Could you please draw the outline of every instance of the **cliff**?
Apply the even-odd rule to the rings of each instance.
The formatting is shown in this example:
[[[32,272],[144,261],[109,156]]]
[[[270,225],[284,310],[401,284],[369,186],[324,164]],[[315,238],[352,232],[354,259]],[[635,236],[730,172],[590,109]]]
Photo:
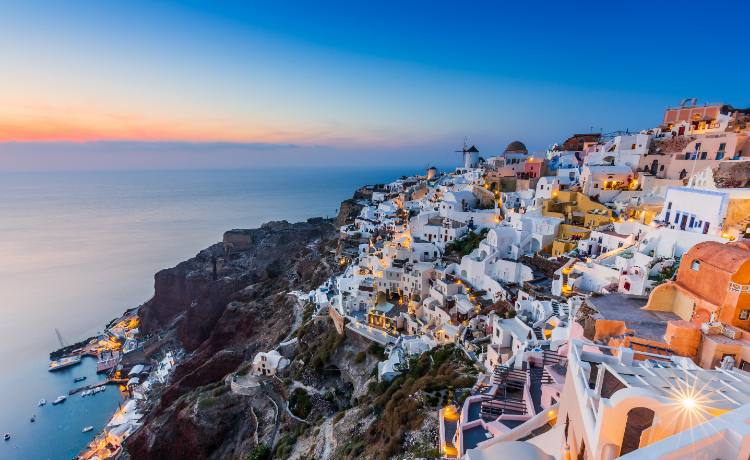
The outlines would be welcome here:
[[[252,434],[257,428],[262,436],[272,430],[268,423],[256,422],[249,409],[253,405],[263,418],[270,410],[268,399],[239,397],[226,390],[224,379],[258,351],[271,349],[291,331],[297,299],[287,294],[292,290],[306,291],[315,288],[330,277],[336,267],[334,251],[337,243],[337,233],[331,220],[313,219],[300,223],[270,222],[252,230],[232,230],[225,233],[223,242],[205,249],[191,259],[155,274],[155,295],[139,309],[142,333],[158,335],[162,341],[177,343],[187,354],[174,372],[170,385],[162,389],[142,428],[125,443],[128,454],[133,459],[231,458],[246,454],[253,446]]]

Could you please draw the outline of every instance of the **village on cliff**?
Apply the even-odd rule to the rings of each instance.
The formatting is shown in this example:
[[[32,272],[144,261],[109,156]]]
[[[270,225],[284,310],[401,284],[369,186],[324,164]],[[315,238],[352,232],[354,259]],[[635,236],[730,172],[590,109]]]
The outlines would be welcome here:
[[[366,417],[373,432],[373,404],[391,411],[396,424],[407,419],[413,399],[431,397],[433,417],[414,422],[431,424],[430,454],[411,456],[469,459],[670,459],[693,458],[748,459],[750,447],[750,112],[722,104],[702,105],[688,99],[675,108],[667,108],[660,126],[636,133],[578,133],[541,154],[530,153],[521,141],[512,142],[498,155],[489,155],[468,144],[458,151],[460,167],[443,173],[432,166],[423,174],[360,188],[342,207],[352,212],[335,235],[334,275],[310,292],[289,292],[298,302],[290,332],[272,349],[249,355],[253,359],[209,389],[215,394],[258,399],[268,409],[251,408],[258,458],[310,458],[290,453],[306,435],[317,458],[332,458],[333,425],[351,418],[357,427]],[[279,441],[281,416],[305,429],[315,425],[297,408],[307,403],[307,390],[321,399],[324,392],[298,380],[308,367],[325,367],[325,353],[284,352],[311,340],[315,330],[307,325],[320,320],[332,325],[321,344],[304,346],[333,349],[346,338],[366,344],[351,361],[372,363],[373,374],[362,377],[370,387],[355,389],[362,411],[348,404],[324,416],[325,423],[303,435],[289,428]],[[130,398],[80,458],[104,458],[123,454],[123,441],[141,429],[155,389],[167,385],[182,356],[180,349],[165,354],[153,373],[141,366],[124,366],[132,352],[125,350],[112,365]],[[342,436],[341,447],[349,458],[360,456],[365,442],[361,435]],[[221,279],[222,254],[205,252],[204,263],[214,282]],[[236,238],[253,239],[241,231],[231,231],[217,251],[238,251]],[[449,350],[462,361],[450,368],[436,350]],[[403,445],[402,428],[392,428],[399,435],[386,440],[397,450]],[[428,385],[414,385],[429,367],[434,376]],[[271,433],[266,447],[259,439],[260,424]],[[209,407],[218,397],[196,401],[196,410]],[[144,350],[143,337],[133,348]]]
[[[473,460],[501,458],[536,459],[688,458],[702,452],[713,458],[748,458],[750,447],[750,269],[750,136],[750,114],[725,105],[699,105],[690,99],[664,113],[662,125],[636,133],[576,134],[543,154],[531,154],[521,141],[511,142],[501,154],[485,155],[474,146],[463,146],[461,166],[447,173],[429,167],[425,175],[404,177],[387,184],[364,187],[358,194],[361,211],[354,221],[340,228],[341,237],[354,243],[339,258],[344,271],[304,297],[332,318],[340,334],[358,335],[385,348],[386,358],[377,365],[377,379],[386,382],[407,371],[414,357],[449,343],[483,369],[470,392],[439,411],[439,455]],[[275,351],[256,355],[253,366],[256,374],[275,375],[290,362]]]

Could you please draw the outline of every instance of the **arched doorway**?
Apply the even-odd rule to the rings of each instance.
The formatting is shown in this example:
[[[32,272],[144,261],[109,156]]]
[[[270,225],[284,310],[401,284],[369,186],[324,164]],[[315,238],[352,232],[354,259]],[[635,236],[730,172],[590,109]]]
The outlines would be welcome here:
[[[628,413],[619,455],[622,456],[638,449],[640,445],[642,433],[652,425],[654,417],[654,411],[644,407],[638,407],[631,409]]]

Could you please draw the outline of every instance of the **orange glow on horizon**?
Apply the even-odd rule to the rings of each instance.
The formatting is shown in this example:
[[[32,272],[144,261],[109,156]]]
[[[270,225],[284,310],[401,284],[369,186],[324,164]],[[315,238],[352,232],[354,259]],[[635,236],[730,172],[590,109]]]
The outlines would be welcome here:
[[[227,120],[205,120],[153,119],[137,116],[102,114],[97,115],[81,114],[23,114],[15,116],[7,114],[0,114],[0,142],[84,142],[107,141],[176,141],[199,142],[253,142],[268,143],[313,141],[320,136],[312,133],[301,135],[277,130],[267,126],[260,126],[254,123],[241,124]]]
[[[0,142],[66,142],[79,143],[105,141],[165,142],[291,144],[306,146],[324,145],[328,146],[369,148],[374,147],[402,147],[419,144],[425,141],[421,136],[397,130],[358,126],[339,123],[278,118],[274,119],[261,113],[251,113],[212,115],[192,111],[175,114],[170,111],[150,111],[148,116],[132,112],[85,106],[63,107],[9,105],[0,109]]]

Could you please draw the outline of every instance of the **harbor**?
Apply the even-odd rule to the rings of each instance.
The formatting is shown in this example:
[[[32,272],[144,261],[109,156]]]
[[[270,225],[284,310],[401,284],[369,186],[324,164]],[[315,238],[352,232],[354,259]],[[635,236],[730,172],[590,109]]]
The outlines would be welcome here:
[[[61,453],[67,452],[66,458],[106,458],[115,454],[124,439],[140,426],[138,422],[145,411],[148,392],[154,382],[164,382],[176,362],[177,354],[168,352],[155,361],[148,355],[158,349],[156,338],[139,338],[137,311],[131,310],[107,325],[104,332],[72,345],[67,345],[59,331],[55,330],[61,348],[50,353],[47,367],[49,379],[42,379],[35,383],[53,383],[46,385],[31,385],[39,388],[38,401],[29,403],[27,424],[16,425],[12,431],[3,431],[4,441],[0,458],[25,458],[24,454],[13,454],[22,446],[32,444],[37,432],[42,432],[53,427],[67,441],[77,442],[79,447],[67,449],[52,449],[46,458],[64,458]]]
[[[108,421],[99,429],[97,434],[78,455],[79,459],[101,459],[113,457],[119,452],[123,441],[141,426],[140,420],[149,408],[152,385],[165,383],[176,363],[180,352],[162,351],[157,337],[140,337],[138,313],[133,309],[108,324],[104,332],[73,347],[66,347],[60,333],[56,331],[62,348],[50,354],[49,371],[57,372],[80,364],[84,358],[96,359],[94,370],[98,377],[93,383],[72,388],[68,391],[68,396],[80,395],[81,398],[98,399],[97,395],[106,391],[108,386],[115,386],[120,397],[117,409]],[[82,428],[82,433],[94,433],[94,425],[88,425]],[[68,398],[63,395],[53,401],[53,405],[64,403]],[[87,377],[83,376],[74,378],[74,383],[83,382]]]
[[[301,220],[328,212],[358,184],[381,181],[396,174],[397,167],[376,169],[336,169],[323,176],[310,175],[305,170],[260,172],[249,170],[225,172],[176,173],[168,178],[153,174],[128,174],[116,177],[98,174],[87,175],[79,188],[71,189],[68,185],[78,180],[78,174],[51,174],[32,181],[41,193],[37,199],[27,193],[29,179],[6,177],[0,184],[6,205],[4,216],[22,231],[0,230],[6,241],[18,241],[29,247],[41,241],[55,241],[47,248],[47,257],[36,259],[18,251],[12,269],[24,274],[15,278],[5,277],[5,300],[0,307],[4,318],[15,318],[2,324],[4,345],[0,351],[5,367],[0,376],[0,387],[6,396],[0,404],[0,434],[8,432],[13,436],[9,442],[0,442],[0,456],[3,460],[30,459],[70,459],[76,456],[103,428],[125,397],[113,384],[95,397],[74,397],[56,407],[50,404],[55,398],[84,383],[72,384],[74,377],[88,375],[85,385],[106,379],[106,375],[96,373],[96,357],[83,356],[81,363],[53,372],[47,372],[50,351],[61,348],[53,330],[59,328],[71,351],[84,345],[99,334],[108,322],[121,316],[123,305],[137,305],[153,295],[153,279],[155,271],[181,261],[192,249],[204,247],[239,218],[250,225],[260,225],[267,216],[267,207],[278,209],[278,218]],[[185,226],[182,220],[172,216],[155,230],[151,221],[133,218],[132,209],[145,210],[164,185],[185,191],[178,195],[163,195],[158,207],[188,212],[197,203],[211,211],[205,215],[193,214],[195,225]],[[301,182],[312,184],[305,201],[288,199],[288,191]],[[268,201],[244,208],[239,214],[234,200],[255,204],[251,198],[261,191],[268,194]],[[49,261],[61,248],[74,248],[77,253],[60,258],[59,266]],[[196,194],[205,184],[220,194]],[[61,221],[50,227],[49,218],[62,212]],[[237,193],[230,196],[224,192],[229,184]],[[43,397],[49,402],[41,409],[36,405]],[[94,425],[90,433],[81,433],[82,427]],[[29,423],[29,417],[36,413],[37,423]],[[91,245],[81,249],[81,237]],[[107,225],[113,220],[124,223],[117,226]],[[127,354],[130,344],[124,343],[122,351]],[[148,246],[137,243],[148,239]]]
[[[0,443],[0,458],[9,460],[34,458],[47,459],[71,459],[107,424],[110,417],[124,401],[126,394],[119,390],[119,386],[108,383],[109,378],[102,374],[96,374],[96,358],[83,357],[78,365],[48,373],[43,369],[48,363],[45,355],[29,362],[29,367],[35,367],[38,378],[21,380],[24,374],[2,376],[18,390],[13,395],[13,411],[0,414],[3,423],[0,433],[9,433],[10,439]],[[74,379],[85,376],[89,386],[105,385],[107,389],[89,397],[81,397],[80,389],[74,396],[69,394],[71,389],[82,387],[82,382],[76,383]],[[65,400],[55,405],[54,400],[63,396]],[[90,425],[93,429],[87,433],[82,430]]]

